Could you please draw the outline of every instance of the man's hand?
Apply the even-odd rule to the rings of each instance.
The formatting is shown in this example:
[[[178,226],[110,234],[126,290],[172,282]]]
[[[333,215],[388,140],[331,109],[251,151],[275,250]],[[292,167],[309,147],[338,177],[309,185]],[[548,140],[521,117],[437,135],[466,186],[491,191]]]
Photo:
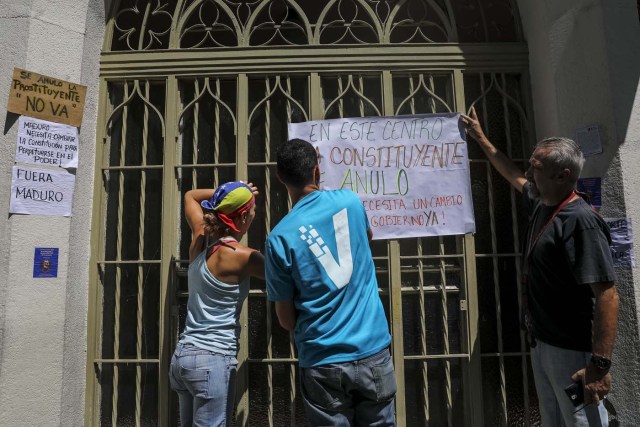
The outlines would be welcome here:
[[[466,125],[466,132],[474,139],[475,139],[489,161],[496,169],[517,191],[522,192],[524,186],[527,181],[522,171],[503,153],[494,146],[487,138],[483,131],[474,108],[472,106],[469,116],[462,114],[460,115],[461,119]]]
[[[466,125],[466,130],[469,136],[470,136],[477,141],[480,142],[487,139],[483,131],[478,118],[474,107],[471,107],[470,116],[465,115],[461,113],[461,119]]]
[[[609,392],[611,384],[611,375],[607,372],[602,372],[596,367],[590,364],[586,367],[576,372],[572,377],[572,381],[580,381],[584,387],[584,391],[585,405],[593,403],[597,406],[600,402]]]

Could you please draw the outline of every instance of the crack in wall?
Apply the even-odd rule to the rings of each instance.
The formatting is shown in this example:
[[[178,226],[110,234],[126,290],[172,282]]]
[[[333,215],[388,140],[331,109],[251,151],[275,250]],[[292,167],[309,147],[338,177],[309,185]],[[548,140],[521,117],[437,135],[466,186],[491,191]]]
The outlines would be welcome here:
[[[83,36],[86,34],[86,30],[80,31],[67,27],[63,25],[52,22],[42,19],[38,17],[32,16],[31,19],[39,21],[43,23],[51,25],[65,30],[70,31],[76,34],[79,34]]]
[[[12,16],[0,16],[0,20],[4,20],[25,19],[34,20],[63,29],[67,31],[70,31],[76,34],[85,35],[87,30],[81,31],[76,30],[63,25],[40,18],[36,16],[26,15],[14,15]]]

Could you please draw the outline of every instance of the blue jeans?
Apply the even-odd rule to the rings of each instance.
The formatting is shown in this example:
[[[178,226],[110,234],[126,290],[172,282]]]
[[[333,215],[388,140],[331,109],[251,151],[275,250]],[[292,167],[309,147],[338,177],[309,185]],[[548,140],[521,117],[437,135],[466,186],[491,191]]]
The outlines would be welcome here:
[[[394,370],[389,351],[386,349],[374,355],[357,361],[323,365],[309,368],[300,368],[301,386],[308,421],[311,426],[395,426],[395,404],[396,384]]]
[[[171,361],[169,376],[171,388],[178,393],[181,427],[225,426],[230,425],[235,402],[235,379],[238,360],[234,357],[221,355],[187,344],[178,343]]]
[[[566,427],[608,426],[608,414],[602,402],[597,406],[591,404],[574,413],[580,406],[574,407],[564,390],[568,386],[572,384],[571,376],[577,371],[586,367],[589,362],[591,353],[559,348],[537,340],[537,345],[531,349],[532,367],[540,408],[542,427],[568,426]]]

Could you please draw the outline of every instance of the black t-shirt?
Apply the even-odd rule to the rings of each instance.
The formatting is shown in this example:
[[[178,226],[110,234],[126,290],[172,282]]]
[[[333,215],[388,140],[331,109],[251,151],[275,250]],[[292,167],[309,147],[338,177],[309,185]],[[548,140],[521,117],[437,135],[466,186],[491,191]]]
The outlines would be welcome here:
[[[586,352],[591,351],[592,335],[592,324],[594,304],[590,283],[615,281],[615,276],[612,258],[609,245],[611,241],[609,230],[602,218],[583,200],[579,198],[563,207],[555,218],[542,232],[537,241],[527,254],[529,240],[533,240],[555,211],[558,206],[548,207],[530,196],[528,190],[530,184],[526,184],[523,190],[523,205],[529,217],[529,228],[524,244],[524,270],[528,278],[528,304],[531,320],[532,332],[536,339],[558,347]]]

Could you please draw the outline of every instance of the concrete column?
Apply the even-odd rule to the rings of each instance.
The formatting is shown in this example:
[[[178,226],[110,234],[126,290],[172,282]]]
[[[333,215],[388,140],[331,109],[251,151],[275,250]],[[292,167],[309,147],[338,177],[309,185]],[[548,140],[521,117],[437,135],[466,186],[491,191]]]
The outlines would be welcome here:
[[[619,374],[615,381],[616,398],[620,403],[620,412],[629,425],[635,424],[640,416],[640,358],[638,354],[640,330],[640,243],[638,237],[640,230],[640,129],[640,92],[638,88],[640,76],[640,27],[638,13],[638,3],[633,0],[611,2],[601,0],[603,10],[604,34],[606,46],[606,60],[609,70],[609,85],[613,108],[613,112],[615,141],[619,147],[619,169],[612,172],[606,191],[615,191],[617,202],[627,208],[620,216],[627,216],[631,217],[635,235],[635,257],[639,264],[636,268],[620,270],[618,274],[622,306],[616,352],[617,360],[626,362],[620,364]]]
[[[576,128],[594,124],[600,125],[603,149],[603,154],[588,157],[582,177],[602,177],[603,206],[601,212],[606,217],[634,216],[640,209],[640,196],[636,190],[640,179],[640,151],[638,145],[640,138],[638,79],[640,75],[640,32],[636,0],[626,0],[613,2],[602,0],[550,0],[536,1],[518,0],[530,54],[530,64],[537,139],[554,135],[574,137]],[[622,302],[612,373],[614,383],[611,398],[617,408],[623,424],[633,424],[640,416],[640,408],[637,404],[640,393],[640,361],[637,356],[640,339],[638,313],[640,298],[638,269],[619,268],[617,285]],[[639,228],[638,218],[633,218],[635,229]]]
[[[2,104],[4,131],[0,138],[6,154],[0,157],[0,188],[11,189],[11,168],[15,159],[17,121],[3,109],[7,99],[13,67],[17,67],[90,86],[80,136],[79,167],[77,171],[73,218],[18,215],[0,218],[0,420],[11,420],[11,426],[81,425],[83,420],[85,371],[89,236],[95,150],[95,129],[99,51],[104,30],[104,6],[102,2],[87,0],[64,0],[53,2],[47,0],[17,1],[1,0],[0,5],[0,41],[2,45],[0,67],[0,97]],[[59,247],[58,278],[45,279],[32,277],[35,247]],[[9,194],[7,190],[0,199],[1,212],[8,212]]]

